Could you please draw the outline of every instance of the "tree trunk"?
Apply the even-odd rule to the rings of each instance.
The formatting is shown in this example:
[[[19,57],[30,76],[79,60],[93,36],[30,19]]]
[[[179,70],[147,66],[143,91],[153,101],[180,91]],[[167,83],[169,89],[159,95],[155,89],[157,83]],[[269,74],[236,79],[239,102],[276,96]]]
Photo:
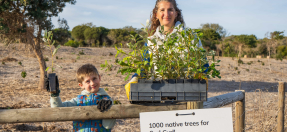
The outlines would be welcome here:
[[[42,52],[40,48],[40,43],[41,42],[37,41],[35,43],[35,48],[33,48],[33,50],[38,60],[40,69],[39,68],[40,72],[40,78],[38,86],[38,89],[44,89],[44,77],[46,73],[45,74],[46,65]]]
[[[46,74],[45,70],[46,68],[46,63],[45,61],[42,53],[40,43],[41,43],[40,39],[41,41],[41,31],[42,31],[39,27],[38,35],[37,35],[38,37],[36,38],[35,39],[33,34],[29,34],[28,32],[27,37],[29,41],[29,45],[30,44],[38,60],[39,64],[40,75],[40,79],[38,84],[38,88],[39,90],[43,90],[44,88],[44,77]]]

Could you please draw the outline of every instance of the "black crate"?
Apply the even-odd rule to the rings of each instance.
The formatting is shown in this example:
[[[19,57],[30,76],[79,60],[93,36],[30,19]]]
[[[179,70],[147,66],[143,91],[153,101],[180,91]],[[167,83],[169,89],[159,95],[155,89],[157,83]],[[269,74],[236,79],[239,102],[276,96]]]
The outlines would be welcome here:
[[[207,87],[206,82],[205,80],[201,81],[197,79],[186,79],[178,80],[172,79],[161,81],[156,81],[158,82],[147,80],[141,79],[140,78],[139,83],[131,83],[131,85],[129,101],[132,102],[149,101],[147,102],[168,101],[206,101],[207,99],[207,90],[206,92]]]

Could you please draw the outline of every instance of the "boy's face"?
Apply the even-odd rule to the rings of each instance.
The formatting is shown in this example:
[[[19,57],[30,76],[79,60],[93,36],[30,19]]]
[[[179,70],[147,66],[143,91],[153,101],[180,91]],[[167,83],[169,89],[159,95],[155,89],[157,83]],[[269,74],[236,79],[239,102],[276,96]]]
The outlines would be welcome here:
[[[86,76],[83,81],[82,84],[80,82],[79,85],[80,87],[87,91],[91,93],[97,93],[99,90],[101,78],[100,75],[89,75],[91,76]]]

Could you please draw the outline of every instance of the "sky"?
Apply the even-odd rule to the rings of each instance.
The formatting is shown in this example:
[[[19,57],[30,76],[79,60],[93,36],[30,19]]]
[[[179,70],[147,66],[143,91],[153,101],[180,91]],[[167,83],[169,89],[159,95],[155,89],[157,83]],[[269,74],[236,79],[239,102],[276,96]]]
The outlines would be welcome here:
[[[258,39],[264,38],[267,32],[280,31],[287,31],[287,0],[176,0],[178,6],[182,11],[183,17],[187,27],[194,28],[199,28],[201,24],[210,23],[215,23],[220,25],[225,29],[229,35],[238,35],[245,34],[249,35],[253,34],[257,36]],[[57,21],[59,17],[66,19],[71,30],[78,25],[91,22],[98,27],[102,26],[109,29],[122,28],[125,26],[131,26],[137,28],[142,28],[141,23],[145,25],[146,20],[150,18],[150,14],[155,5],[155,0],[81,0],[77,0],[76,4],[74,5],[67,4],[63,11],[57,17],[53,17],[52,20],[55,28],[59,27]],[[287,37],[287,33],[283,34]]]

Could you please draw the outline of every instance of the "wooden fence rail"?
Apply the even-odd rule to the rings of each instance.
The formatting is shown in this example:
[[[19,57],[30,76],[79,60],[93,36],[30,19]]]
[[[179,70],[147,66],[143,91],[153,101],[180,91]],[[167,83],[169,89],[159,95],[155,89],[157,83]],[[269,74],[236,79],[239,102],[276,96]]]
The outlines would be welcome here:
[[[181,102],[183,103],[171,104],[146,104],[142,105],[132,104],[118,105],[114,105],[109,111],[102,113],[94,106],[67,107],[49,108],[36,108],[18,109],[14,109],[0,110],[0,123],[16,123],[39,122],[50,122],[67,121],[80,120],[103,119],[114,119],[135,118],[139,118],[139,113],[144,112],[164,111],[177,110],[187,110],[187,103]],[[203,108],[214,108],[223,106],[244,99],[244,94],[240,90],[236,92],[230,93],[214,97],[208,98],[206,102],[203,103]]]

